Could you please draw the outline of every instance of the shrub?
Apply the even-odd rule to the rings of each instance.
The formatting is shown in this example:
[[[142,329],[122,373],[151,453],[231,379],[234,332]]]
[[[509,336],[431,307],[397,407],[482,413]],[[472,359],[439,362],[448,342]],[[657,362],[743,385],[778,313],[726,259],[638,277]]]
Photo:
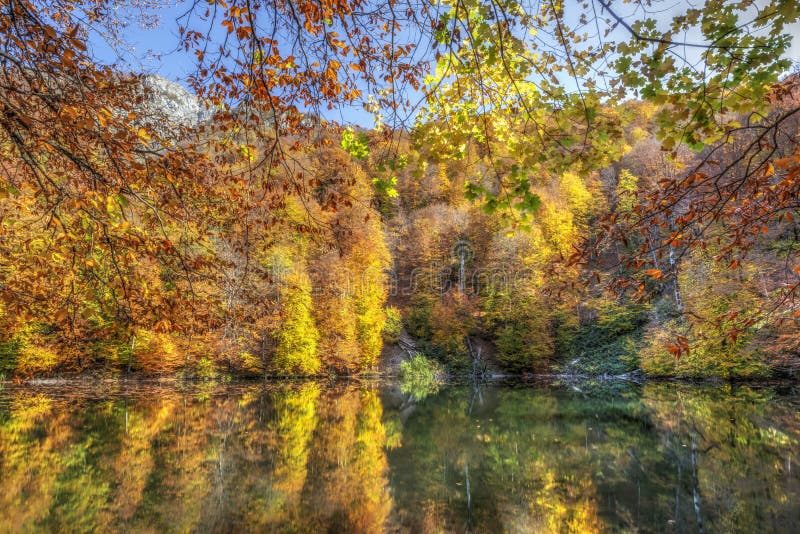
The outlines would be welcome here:
[[[207,357],[203,356],[198,359],[197,362],[195,372],[197,378],[204,379],[212,379],[217,377],[218,373],[216,367],[211,359]]]
[[[0,341],[0,373],[7,374],[13,373],[16,368],[18,355],[19,355],[19,342],[15,339]]]
[[[533,316],[514,318],[500,327],[495,335],[494,343],[497,349],[496,358],[498,362],[504,369],[515,372],[529,372],[544,368],[547,361],[552,357],[554,350],[554,345],[548,316],[543,315],[533,315]]]
[[[453,368],[466,368],[468,363],[467,358],[467,351],[464,340],[473,324],[468,309],[465,303],[455,298],[445,301],[426,296],[415,298],[412,306],[407,315],[406,325],[411,335],[418,341],[418,345],[424,353],[441,361]]]
[[[433,299],[415,298],[412,306],[408,313],[406,323],[409,333],[414,337],[420,340],[429,341],[432,336],[432,326],[431,321],[433,313]]]
[[[641,365],[644,372],[651,376],[674,376],[686,378],[702,378],[712,376],[731,378],[739,377],[744,378],[762,377],[769,375],[769,369],[761,353],[749,346],[748,342],[753,333],[745,334],[737,342],[721,341],[715,336],[704,339],[690,338],[691,351],[678,357],[670,354],[666,347],[674,342],[675,336],[683,329],[676,320],[656,327],[641,350]]]
[[[33,375],[52,371],[58,364],[58,355],[53,351],[46,347],[34,345],[26,345],[20,348],[17,360],[16,371],[22,375]]]
[[[258,357],[247,351],[242,351],[238,356],[237,362],[239,370],[242,374],[252,376],[259,376],[264,374],[266,369],[264,363],[261,358]]]
[[[441,386],[443,373],[441,367],[436,361],[429,359],[424,356],[418,354],[406,361],[401,362],[400,367],[400,389],[402,393],[412,395],[420,401],[429,395],[438,392],[440,386]]]
[[[596,308],[597,318],[586,324],[565,326],[559,338],[562,347],[574,360],[568,365],[568,370],[588,374],[622,374],[636,369],[640,363],[638,353],[649,311],[649,306],[636,303],[619,304],[615,302],[601,302]]]
[[[0,373],[7,374],[13,373],[24,376],[30,376],[52,372],[59,363],[59,356],[47,341],[43,333],[47,328],[40,324],[31,323],[24,327],[10,338],[0,343]]]

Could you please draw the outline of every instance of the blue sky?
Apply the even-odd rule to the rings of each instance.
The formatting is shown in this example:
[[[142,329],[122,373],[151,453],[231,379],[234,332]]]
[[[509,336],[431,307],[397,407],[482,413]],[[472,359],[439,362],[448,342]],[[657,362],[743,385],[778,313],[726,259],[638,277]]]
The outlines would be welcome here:
[[[126,48],[112,47],[96,33],[92,35],[90,42],[96,58],[105,63],[115,63],[124,70],[154,74],[181,83],[192,73],[195,66],[194,54],[179,48],[178,19],[187,11],[187,3],[183,1],[157,0],[163,2],[162,7],[155,10],[159,23],[146,25],[141,23],[140,13],[133,8],[124,4],[117,7],[115,15],[130,22],[121,34],[126,44]],[[345,123],[351,123],[366,127],[372,126],[374,118],[359,105],[344,108],[324,111],[325,118]],[[795,24],[789,29],[794,38],[788,57],[796,61],[800,61],[800,24]],[[114,51],[121,53],[122,58]],[[687,40],[691,40],[691,36],[687,36]]]
[[[193,51],[187,51],[179,47],[179,25],[187,23],[182,17],[187,9],[187,2],[179,1],[177,5],[173,2],[156,10],[158,20],[157,24],[143,25],[137,19],[138,12],[130,8],[120,8],[116,14],[128,20],[128,25],[121,34],[124,46],[110,43],[97,32],[90,33],[90,45],[95,58],[102,63],[115,64],[123,70],[157,75],[182,84],[188,88],[185,80],[193,73],[196,66],[196,58]],[[365,111],[361,105],[322,111],[326,119],[370,128],[374,121],[373,115]],[[224,35],[224,31],[219,27],[220,35]],[[196,17],[191,23],[197,23]]]
[[[127,46],[123,48],[113,47],[96,33],[92,35],[91,44],[96,58],[105,63],[118,63],[125,69],[156,74],[174,81],[180,81],[190,74],[195,60],[193,55],[177,48],[179,40],[177,19],[187,9],[183,2],[177,5],[167,6],[157,10],[158,24],[147,26],[136,20],[136,13],[131,13],[126,10],[119,10],[122,17],[131,17],[128,25],[122,32],[122,36]],[[121,58],[116,52],[122,53]]]

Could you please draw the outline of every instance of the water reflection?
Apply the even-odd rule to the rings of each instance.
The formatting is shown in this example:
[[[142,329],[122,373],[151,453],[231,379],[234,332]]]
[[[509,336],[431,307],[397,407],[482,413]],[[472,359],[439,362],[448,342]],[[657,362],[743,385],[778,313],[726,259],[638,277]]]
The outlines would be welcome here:
[[[799,398],[796,392],[773,388],[713,387],[650,383],[642,387],[600,386],[535,386],[450,387],[419,402],[390,385],[301,383],[277,385],[126,387],[100,393],[75,387],[9,388],[0,392],[0,531],[231,532],[235,531],[428,532],[583,532],[606,531],[707,532],[800,531]]]

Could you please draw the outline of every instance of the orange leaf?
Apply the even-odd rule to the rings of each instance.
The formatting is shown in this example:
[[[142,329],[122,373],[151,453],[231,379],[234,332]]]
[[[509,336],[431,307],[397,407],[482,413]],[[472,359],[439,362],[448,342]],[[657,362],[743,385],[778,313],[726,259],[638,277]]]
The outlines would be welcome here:
[[[655,279],[661,279],[663,276],[662,271],[658,269],[649,269],[645,271],[646,275],[651,277]]]

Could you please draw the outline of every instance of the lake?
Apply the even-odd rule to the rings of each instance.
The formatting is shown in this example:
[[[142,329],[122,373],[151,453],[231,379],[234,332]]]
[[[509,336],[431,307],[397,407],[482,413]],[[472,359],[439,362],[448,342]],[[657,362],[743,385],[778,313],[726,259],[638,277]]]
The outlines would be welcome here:
[[[614,382],[534,383],[442,386],[438,391],[409,392],[389,382],[312,382],[229,384],[78,383],[65,385],[7,386],[0,393],[0,532],[382,532],[800,532],[800,388],[793,386],[696,385],[673,382],[649,382],[643,385]]]

